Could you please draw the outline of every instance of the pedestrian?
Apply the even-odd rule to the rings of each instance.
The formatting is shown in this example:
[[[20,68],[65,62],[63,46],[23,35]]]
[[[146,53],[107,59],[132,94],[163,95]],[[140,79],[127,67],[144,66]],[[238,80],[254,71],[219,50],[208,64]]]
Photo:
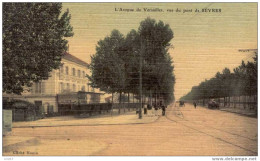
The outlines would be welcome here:
[[[149,110],[147,112],[148,116],[152,116],[152,107],[149,103],[147,106],[147,110]]]
[[[162,106],[162,116],[165,116],[166,107],[163,105]]]
[[[144,114],[147,115],[147,105],[145,103],[144,108]]]
[[[196,108],[197,104],[194,100],[193,104],[196,110]]]
[[[157,109],[158,111],[158,106],[156,105],[154,106],[155,112],[155,116],[158,116]]]
[[[184,101],[180,101],[179,103],[179,107],[183,107],[184,106],[185,108],[185,102]]]

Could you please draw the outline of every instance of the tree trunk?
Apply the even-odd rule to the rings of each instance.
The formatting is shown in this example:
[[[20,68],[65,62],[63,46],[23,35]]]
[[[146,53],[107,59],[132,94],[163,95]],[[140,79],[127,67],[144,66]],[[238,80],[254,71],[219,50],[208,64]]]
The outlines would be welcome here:
[[[121,108],[121,91],[119,94],[119,105],[118,112],[120,115],[121,110],[120,112]]]
[[[124,98],[123,96],[124,99],[123,100],[123,104],[124,114],[125,112],[125,105],[126,107],[125,100],[125,93],[123,94]]]
[[[157,92],[156,90],[155,101],[155,106],[157,106]]]
[[[229,98],[228,105],[229,108],[230,106],[230,96],[227,98]]]
[[[234,96],[233,97],[234,108],[236,108],[236,104],[237,98],[238,97]]]
[[[151,93],[151,89],[150,92],[149,97],[150,95],[149,100],[149,104],[152,105],[152,100]]]
[[[238,107],[240,107],[240,95],[238,98]]]
[[[246,109],[247,100],[247,96],[245,96],[243,102],[244,109]]]
[[[129,91],[128,94],[128,111],[130,111],[130,100]]]
[[[113,95],[114,95],[112,91],[112,104],[111,111],[111,115],[113,115]]]

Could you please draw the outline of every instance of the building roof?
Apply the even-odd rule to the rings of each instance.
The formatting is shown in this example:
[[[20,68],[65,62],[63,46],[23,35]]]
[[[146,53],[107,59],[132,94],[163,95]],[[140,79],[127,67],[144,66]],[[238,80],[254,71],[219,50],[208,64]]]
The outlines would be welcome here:
[[[63,57],[65,59],[76,63],[87,67],[89,66],[89,64],[78,58],[66,52],[65,53]]]

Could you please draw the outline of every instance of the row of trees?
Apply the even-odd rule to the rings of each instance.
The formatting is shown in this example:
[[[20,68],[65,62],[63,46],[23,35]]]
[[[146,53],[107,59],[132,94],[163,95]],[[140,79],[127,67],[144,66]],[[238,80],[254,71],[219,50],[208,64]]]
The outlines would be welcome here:
[[[73,36],[72,28],[70,24],[70,19],[69,10],[61,15],[62,3],[3,3],[3,92],[8,93],[20,94],[24,91],[24,87],[30,87],[33,82],[37,82],[49,78],[51,70],[59,68],[63,54],[67,49],[67,40],[63,38]],[[140,69],[142,69],[142,76],[143,94],[148,95],[157,93],[169,102],[173,100],[173,87],[175,80],[173,73],[173,67],[171,58],[168,52],[170,45],[170,41],[173,37],[173,33],[169,26],[161,21],[157,22],[152,19],[148,18],[142,21],[138,30],[132,30],[125,36],[121,34],[118,30],[113,30],[111,34],[104,39],[99,41],[96,50],[96,54],[92,56],[92,62],[89,66],[93,74],[89,77],[93,87],[97,87],[104,91],[111,93],[115,92],[124,93],[131,93],[138,94]]]
[[[3,3],[3,92],[10,93],[21,94],[24,90],[24,86],[30,87],[33,82],[37,82],[41,80],[48,79],[52,70],[54,69],[58,69],[61,64],[61,60],[67,48],[68,41],[64,38],[73,36],[72,27],[70,24],[70,19],[71,17],[68,10],[61,15],[62,3]]]
[[[194,86],[189,93],[181,98],[181,100],[193,100],[204,99],[219,98],[235,96],[247,96],[256,95],[257,93],[257,52],[256,52],[254,57],[253,58],[254,61],[245,63],[246,62],[242,61],[241,65],[235,68],[232,73],[228,68],[226,68],[221,72],[223,73],[217,72],[215,76],[215,77],[200,83],[199,86]]]
[[[157,22],[154,19],[148,18],[141,22],[137,32],[134,28],[125,36],[117,30],[113,30],[110,35],[97,42],[96,53],[91,58],[91,63],[89,67],[91,71],[91,75],[88,76],[92,87],[99,88],[103,91],[110,93],[118,92],[119,93],[131,93],[139,95],[140,76],[142,79],[142,91],[145,96],[151,96],[159,95],[169,104],[174,98],[173,94],[175,78],[173,74],[173,63],[168,51],[171,45],[170,42],[173,37],[173,33],[168,24],[165,24],[161,21]]]

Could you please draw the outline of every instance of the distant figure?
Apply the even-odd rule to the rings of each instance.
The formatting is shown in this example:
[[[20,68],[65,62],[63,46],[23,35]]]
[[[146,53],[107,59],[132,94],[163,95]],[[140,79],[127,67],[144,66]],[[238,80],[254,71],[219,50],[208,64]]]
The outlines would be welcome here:
[[[179,107],[185,106],[185,102],[184,101],[180,101],[179,103]]]
[[[163,106],[163,102],[161,101],[160,100],[159,107],[162,107]]]
[[[155,116],[158,116],[157,109],[158,111],[158,106],[156,105],[154,106],[155,112]]]
[[[144,108],[144,114],[148,115],[147,114],[147,105],[145,103]]]
[[[165,116],[166,107],[163,105],[162,106],[162,116]]]
[[[196,108],[197,104],[194,100],[193,104],[196,110]]]
[[[147,111],[148,109],[147,114],[148,116],[152,116],[152,107],[149,103],[147,106]]]
[[[148,111],[149,110],[153,109],[152,108],[152,107],[149,103],[147,106]]]

